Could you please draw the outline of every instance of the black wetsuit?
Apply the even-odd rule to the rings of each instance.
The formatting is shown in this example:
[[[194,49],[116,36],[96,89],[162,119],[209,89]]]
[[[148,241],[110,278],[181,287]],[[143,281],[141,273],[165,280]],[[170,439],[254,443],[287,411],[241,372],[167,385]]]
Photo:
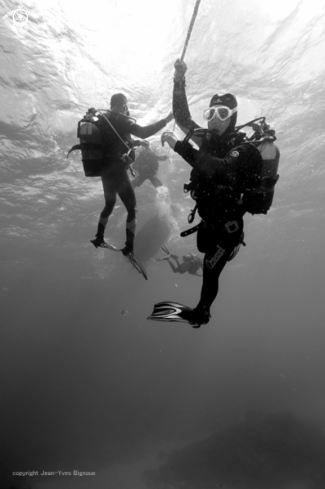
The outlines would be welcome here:
[[[100,117],[96,124],[101,131],[104,150],[104,156],[105,164],[101,175],[103,186],[105,201],[105,206],[101,213],[96,238],[100,241],[103,237],[104,232],[107,220],[114,208],[116,201],[116,196],[119,196],[126,208],[127,212],[127,225],[126,232],[127,236],[126,245],[132,251],[135,232],[136,214],[136,198],[127,172],[129,165],[134,159],[134,153],[128,162],[122,162],[121,157],[129,151],[105,119],[108,119],[119,135],[130,149],[137,144],[132,139],[131,135],[144,139],[153,135],[167,125],[164,119],[150,125],[142,127],[135,123],[132,119],[117,113],[108,111],[104,114],[106,118]]]
[[[205,132],[202,138],[193,138],[201,149],[195,150],[189,142],[177,142],[174,149],[179,154],[192,166],[191,179],[188,189],[196,202],[198,212],[202,220],[198,227],[197,246],[200,252],[205,253],[203,271],[203,282],[200,301],[196,309],[204,308],[208,312],[217,295],[219,276],[227,262],[234,257],[243,239],[243,217],[245,209],[242,203],[242,194],[245,188],[257,183],[261,169],[262,161],[260,154],[254,146],[249,144],[243,144],[243,137],[233,132],[233,127],[229,126],[228,130],[221,136],[211,132]],[[176,122],[185,132],[200,127],[191,118],[186,98],[185,83],[175,83],[173,97],[173,111]]]

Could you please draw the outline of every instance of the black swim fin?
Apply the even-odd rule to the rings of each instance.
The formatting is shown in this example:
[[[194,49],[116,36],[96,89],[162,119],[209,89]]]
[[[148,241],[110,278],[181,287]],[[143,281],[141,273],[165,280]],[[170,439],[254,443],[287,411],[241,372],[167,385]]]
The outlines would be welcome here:
[[[144,267],[139,260],[135,257],[133,253],[123,253],[124,256],[128,258],[130,262],[137,271],[147,280],[149,280],[148,279],[145,268]],[[104,241],[100,246],[100,247],[109,249],[109,250],[117,252],[122,252],[126,248],[120,249],[116,248],[115,246],[108,243],[104,240]]]
[[[106,248],[114,251],[118,252],[121,251],[114,246],[107,243],[105,239],[101,238],[96,238],[92,240],[89,241],[97,248]]]
[[[147,319],[152,320],[166,322],[178,322],[189,323],[190,315],[193,311],[193,309],[183,305],[176,302],[170,302],[166,301],[155,304],[153,312]]]
[[[194,328],[199,328],[203,324],[207,324],[209,321],[211,316],[207,307],[198,307],[194,309],[188,307],[178,303],[165,301],[155,304],[153,312],[147,319],[165,322],[179,322],[188,323]]]
[[[161,249],[166,255],[170,256],[171,254],[169,250],[166,245],[162,245],[161,248]]]
[[[125,255],[136,270],[147,280],[149,280],[148,279],[145,268],[144,267],[139,260],[135,257],[133,253],[128,253],[130,254]]]

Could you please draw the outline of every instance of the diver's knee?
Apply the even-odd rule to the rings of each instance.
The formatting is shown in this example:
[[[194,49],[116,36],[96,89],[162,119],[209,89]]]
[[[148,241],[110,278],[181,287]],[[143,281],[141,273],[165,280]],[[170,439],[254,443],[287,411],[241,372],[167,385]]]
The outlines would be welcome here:
[[[135,206],[134,208],[128,209],[127,220],[127,222],[132,222],[130,221],[136,220],[137,210]]]
[[[101,219],[105,219],[109,217],[111,213],[112,212],[105,207],[102,211],[100,215],[100,216]]]
[[[114,208],[115,203],[109,202],[111,203],[107,203],[106,201],[106,204],[100,215],[101,218],[105,218],[109,217],[112,212]]]

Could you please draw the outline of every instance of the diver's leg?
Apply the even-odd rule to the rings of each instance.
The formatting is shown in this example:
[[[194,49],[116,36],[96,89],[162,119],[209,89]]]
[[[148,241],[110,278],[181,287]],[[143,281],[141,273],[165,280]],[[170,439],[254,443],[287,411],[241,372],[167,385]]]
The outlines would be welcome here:
[[[147,178],[151,181],[151,182],[154,187],[156,188],[164,185],[162,183],[158,178],[158,177],[155,176],[151,176]]]
[[[102,181],[104,193],[105,202],[105,206],[100,215],[97,231],[96,238],[97,239],[91,240],[95,247],[101,246],[104,242],[104,234],[107,223],[110,216],[114,208],[116,201],[116,191],[114,183],[108,177],[102,176]]]
[[[136,187],[140,185],[138,185],[139,179],[139,175],[137,176],[132,180],[131,184],[133,188],[137,188]]]
[[[168,262],[171,268],[174,273],[181,273],[181,271],[179,263],[175,260],[177,264],[177,266],[172,263],[170,259],[168,259]]]
[[[189,314],[189,321],[193,326],[194,328],[198,328],[203,324],[207,324],[210,319],[210,308],[218,293],[219,285],[219,277],[223,269],[229,258],[230,252],[223,249],[219,244],[214,249],[214,253],[210,251],[206,253],[204,258],[203,277],[203,281],[200,300],[197,306]]]
[[[239,243],[241,239],[243,228],[243,219],[237,221],[237,229],[232,232],[226,231],[226,225],[212,231],[207,228],[204,231],[204,227],[198,231],[198,250],[205,253],[203,264],[203,280],[200,300],[197,306],[193,311],[195,317],[202,318],[206,318],[205,322],[209,322],[210,312],[210,308],[217,296],[219,288],[219,277],[231,255],[234,249]],[[208,245],[203,244],[208,238]]]
[[[209,312],[210,308],[216,297],[218,293],[219,287],[219,277],[228,260],[230,253],[231,252],[227,251],[218,244],[217,243],[214,250],[206,253],[204,258],[203,273],[203,282],[201,290],[201,296],[197,308],[204,308]]]
[[[125,248],[121,251],[125,254],[133,253],[134,240],[135,236],[136,226],[136,199],[135,194],[130,181],[126,172],[119,186],[118,193],[119,196],[125,206],[127,211],[126,230],[126,237]]]
[[[131,184],[133,188],[140,187],[144,182],[146,178],[142,177],[144,176],[137,175],[134,180],[132,180]]]

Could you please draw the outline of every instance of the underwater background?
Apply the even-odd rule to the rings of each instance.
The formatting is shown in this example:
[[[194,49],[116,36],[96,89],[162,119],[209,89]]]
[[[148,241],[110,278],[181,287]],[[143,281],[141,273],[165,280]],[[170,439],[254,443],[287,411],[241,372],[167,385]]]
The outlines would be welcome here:
[[[181,55],[195,2],[182,0],[116,0],[84,2],[26,1],[19,7],[28,13],[28,23],[16,26],[13,15],[19,4],[2,0],[0,24],[0,220],[0,399],[0,488],[63,489],[324,489],[325,436],[325,316],[324,312],[325,170],[324,162],[325,80],[325,5],[322,0],[251,1],[202,0],[185,57],[187,93],[193,119],[204,127],[202,114],[213,94],[230,91],[238,98],[238,125],[262,115],[275,130],[281,157],[273,206],[267,216],[245,216],[245,246],[223,272],[210,323],[196,330],[185,324],[147,321],[155,302],[173,300],[195,307],[200,294],[201,278],[173,274],[167,263],[152,260],[163,255],[159,248],[164,243],[175,254],[197,253],[195,234],[183,239],[178,234],[189,227],[187,217],[195,203],[183,191],[183,184],[189,181],[190,166],[160,143],[161,132],[149,139],[152,149],[169,159],[160,163],[158,176],[165,185],[156,190],[148,180],[136,190],[138,213],[136,251],[145,263],[149,280],[145,281],[121,254],[95,249],[89,242],[95,235],[99,214],[104,204],[100,178],[85,178],[79,153],[65,157],[76,139],[77,123],[89,107],[108,108],[111,94],[122,91],[128,98],[131,115],[143,126],[161,119],[170,112],[175,60]],[[106,239],[120,248],[125,240],[125,208],[119,200],[106,228]]]

